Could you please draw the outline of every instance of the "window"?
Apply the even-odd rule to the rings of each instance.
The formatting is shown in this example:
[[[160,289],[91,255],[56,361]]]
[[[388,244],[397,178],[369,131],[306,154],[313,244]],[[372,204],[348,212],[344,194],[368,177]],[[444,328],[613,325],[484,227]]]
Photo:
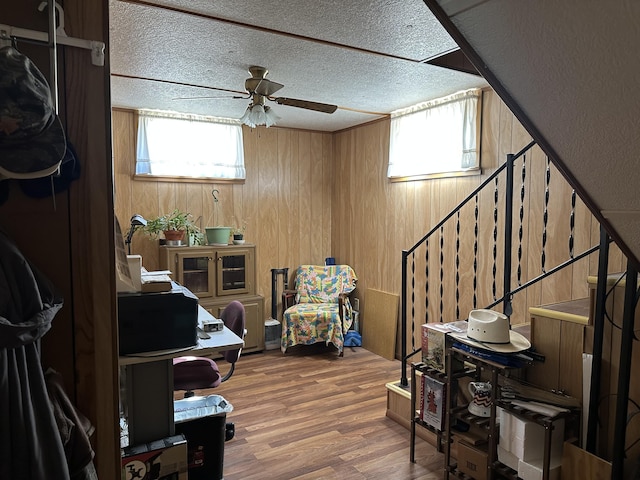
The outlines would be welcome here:
[[[413,180],[427,178],[432,175],[453,172],[479,172],[479,123],[481,103],[481,89],[476,89],[461,92],[391,113],[388,177],[393,180]]]
[[[172,114],[163,112],[139,111],[136,168],[136,176],[158,176],[227,179],[245,179],[242,127],[239,121],[192,115]]]

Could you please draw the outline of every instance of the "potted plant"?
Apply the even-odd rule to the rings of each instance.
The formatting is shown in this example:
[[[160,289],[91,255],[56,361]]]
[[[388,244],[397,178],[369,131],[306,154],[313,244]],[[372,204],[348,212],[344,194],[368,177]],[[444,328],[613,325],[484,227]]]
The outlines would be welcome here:
[[[244,239],[244,233],[246,229],[246,223],[243,223],[241,227],[234,227],[233,230],[233,243],[237,245],[242,244],[244,244],[245,240]]]
[[[218,216],[219,200],[217,195],[219,192],[216,188],[211,191],[214,203],[214,222],[216,226],[205,228],[207,244],[212,245],[228,245],[230,236],[232,229],[231,227],[221,226],[218,223]]]
[[[175,209],[171,213],[165,214],[149,220],[147,220],[147,224],[144,228],[145,232],[156,239],[162,233],[166,241],[171,242],[182,241],[186,235],[189,237],[197,237],[201,235],[200,230],[194,221],[190,213],[180,211],[179,209]]]

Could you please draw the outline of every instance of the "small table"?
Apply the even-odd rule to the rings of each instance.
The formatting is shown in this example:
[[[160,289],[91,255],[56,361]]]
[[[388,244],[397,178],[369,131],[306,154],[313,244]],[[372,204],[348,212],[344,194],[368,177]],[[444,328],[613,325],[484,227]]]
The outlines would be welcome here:
[[[207,356],[244,346],[243,340],[225,326],[220,332],[208,332],[210,339],[198,339],[198,344],[194,347],[133,354],[119,357],[119,364],[124,370],[124,386],[121,379],[121,401],[126,408],[130,446],[150,442],[175,434],[173,399],[173,358],[186,355]],[[202,320],[212,317],[200,304],[198,310],[198,324],[202,326]]]

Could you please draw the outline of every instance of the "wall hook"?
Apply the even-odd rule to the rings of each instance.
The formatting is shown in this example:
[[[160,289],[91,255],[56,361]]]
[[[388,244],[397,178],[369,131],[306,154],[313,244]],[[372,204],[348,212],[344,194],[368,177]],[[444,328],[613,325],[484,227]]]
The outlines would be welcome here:
[[[56,32],[58,35],[67,36],[67,35],[64,29],[64,11],[62,6],[58,2],[54,2],[54,7],[58,15],[58,25],[56,29]],[[48,5],[48,1],[44,1],[39,4],[38,9],[41,13]]]

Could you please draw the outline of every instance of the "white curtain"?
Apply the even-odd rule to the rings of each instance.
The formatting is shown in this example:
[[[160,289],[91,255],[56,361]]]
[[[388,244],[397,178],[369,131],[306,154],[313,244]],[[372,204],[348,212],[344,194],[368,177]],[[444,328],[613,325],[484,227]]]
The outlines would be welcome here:
[[[207,178],[244,179],[245,175],[242,129],[240,121],[209,117],[140,111],[139,116],[137,144],[136,175]]]
[[[472,89],[391,113],[388,177],[391,178],[427,175],[437,173],[462,171],[479,168],[478,138],[479,134],[479,118],[481,89]]]

